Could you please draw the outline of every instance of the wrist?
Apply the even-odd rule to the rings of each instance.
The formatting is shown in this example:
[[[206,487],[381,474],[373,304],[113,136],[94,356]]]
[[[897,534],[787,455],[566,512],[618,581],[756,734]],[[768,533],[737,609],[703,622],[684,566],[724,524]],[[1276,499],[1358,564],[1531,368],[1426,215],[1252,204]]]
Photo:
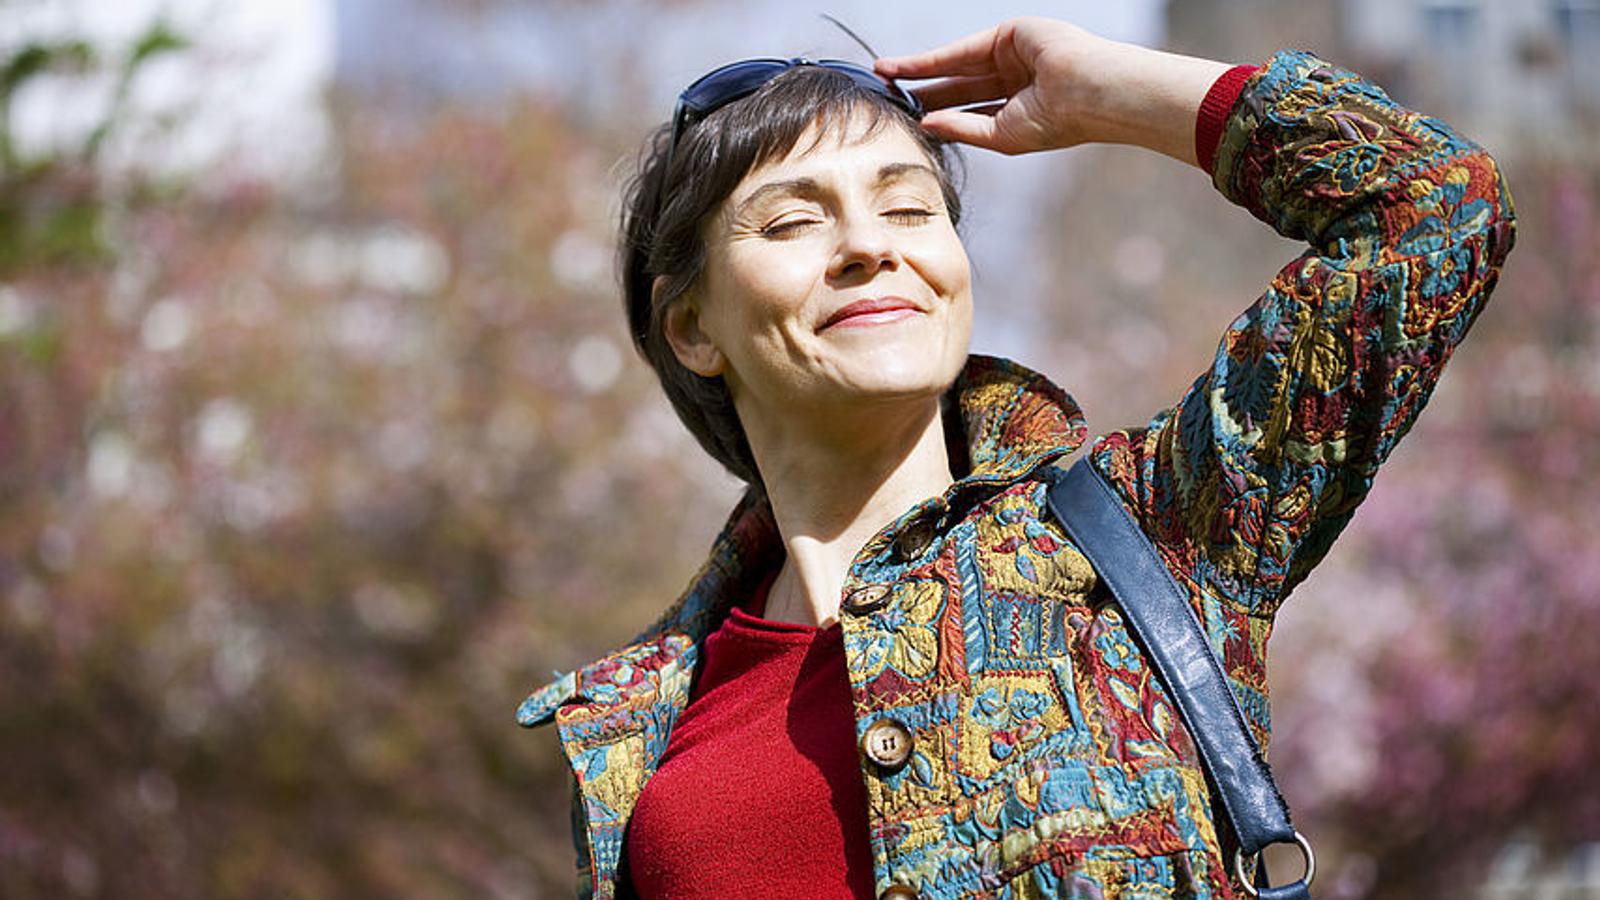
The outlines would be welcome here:
[[[1205,99],[1216,80],[1233,68],[1233,64],[1177,54],[1131,44],[1121,44],[1100,72],[1101,141],[1145,147],[1196,167],[1202,167],[1196,152],[1195,122]]]

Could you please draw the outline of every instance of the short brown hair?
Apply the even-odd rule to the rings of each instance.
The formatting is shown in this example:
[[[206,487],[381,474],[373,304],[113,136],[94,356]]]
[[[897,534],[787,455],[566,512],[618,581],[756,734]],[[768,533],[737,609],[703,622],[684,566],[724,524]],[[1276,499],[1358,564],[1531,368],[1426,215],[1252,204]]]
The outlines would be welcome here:
[[[636,173],[626,188],[620,246],[624,302],[631,334],[637,350],[653,368],[677,414],[704,449],[740,479],[757,486],[762,484],[753,455],[723,378],[701,376],[682,366],[664,336],[664,310],[700,278],[707,258],[701,225],[750,171],[791,151],[813,124],[819,128],[818,138],[844,130],[858,113],[866,116],[869,135],[888,124],[903,128],[918,142],[939,175],[942,192],[952,223],[960,223],[959,156],[953,147],[924,132],[909,113],[882,95],[855,84],[848,76],[819,67],[801,65],[781,74],[753,94],[715,111],[681,135],[669,167],[670,122],[656,130],[642,148]],[[652,301],[652,287],[656,276],[667,276],[667,285],[660,303]]]

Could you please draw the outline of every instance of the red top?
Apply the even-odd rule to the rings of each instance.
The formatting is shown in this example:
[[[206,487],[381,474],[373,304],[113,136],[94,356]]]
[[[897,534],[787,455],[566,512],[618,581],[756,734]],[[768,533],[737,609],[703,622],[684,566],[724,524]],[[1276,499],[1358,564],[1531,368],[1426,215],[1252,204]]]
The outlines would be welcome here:
[[[856,748],[854,716],[839,624],[824,628],[762,619],[770,577],[744,609],[737,609],[705,641],[700,671],[687,707],[673,726],[663,758],[641,794],[629,822],[624,849],[629,878],[641,898],[678,898],[746,896],[803,896],[819,898],[874,897],[865,790]]]
[[[625,878],[643,898],[717,898],[729,896],[805,896],[815,898],[870,898],[874,896],[866,799],[856,742],[854,714],[839,625],[823,628],[763,619],[769,577],[744,608],[738,608],[704,641],[700,671],[688,704],[673,727],[660,765],[644,787],[630,818],[623,848]],[[1218,78],[1204,99],[1195,125],[1196,153],[1202,169],[1211,174],[1225,119],[1255,66],[1237,66]]]

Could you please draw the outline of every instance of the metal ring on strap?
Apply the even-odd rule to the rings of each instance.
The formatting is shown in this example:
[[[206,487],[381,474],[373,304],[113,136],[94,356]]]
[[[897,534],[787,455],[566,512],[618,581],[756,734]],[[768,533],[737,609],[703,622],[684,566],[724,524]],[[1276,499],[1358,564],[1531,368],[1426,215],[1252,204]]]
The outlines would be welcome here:
[[[1314,854],[1309,841],[1297,830],[1294,834],[1294,839],[1302,852],[1304,860],[1304,873],[1299,882],[1308,889],[1313,880],[1316,868]],[[1259,892],[1256,887],[1252,886],[1244,871],[1244,857],[1242,851],[1236,851],[1234,861],[1235,874],[1247,893],[1251,897],[1259,897]]]

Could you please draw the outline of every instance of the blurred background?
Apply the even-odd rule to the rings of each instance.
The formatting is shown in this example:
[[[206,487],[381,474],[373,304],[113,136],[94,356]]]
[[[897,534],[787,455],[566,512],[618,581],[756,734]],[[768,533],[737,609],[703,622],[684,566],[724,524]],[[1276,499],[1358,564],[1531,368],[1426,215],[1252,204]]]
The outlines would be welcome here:
[[[1183,0],[954,3],[560,0],[0,0],[0,898],[530,898],[571,896],[567,774],[553,734],[512,724],[527,690],[630,639],[685,585],[739,490],[684,433],[626,339],[611,265],[619,186],[640,142],[692,77],[743,55],[864,55],[815,14],[839,15],[884,53],[914,52],[1024,12],[1068,18],[1107,36],[1240,63],[1299,46],[1369,76],[1403,104],[1443,117],[1496,155],[1518,202],[1519,242],[1492,302],[1344,538],[1283,611],[1272,651],[1276,767],[1301,826],[1320,846],[1319,898],[1600,897],[1600,255],[1600,0]],[[977,272],[978,351],[1011,356],[1053,376],[1084,404],[1094,433],[1145,421],[1205,368],[1222,330],[1302,248],[1226,202],[1198,172],[1143,149],[1099,146],[1016,160],[969,151],[967,238]]]

